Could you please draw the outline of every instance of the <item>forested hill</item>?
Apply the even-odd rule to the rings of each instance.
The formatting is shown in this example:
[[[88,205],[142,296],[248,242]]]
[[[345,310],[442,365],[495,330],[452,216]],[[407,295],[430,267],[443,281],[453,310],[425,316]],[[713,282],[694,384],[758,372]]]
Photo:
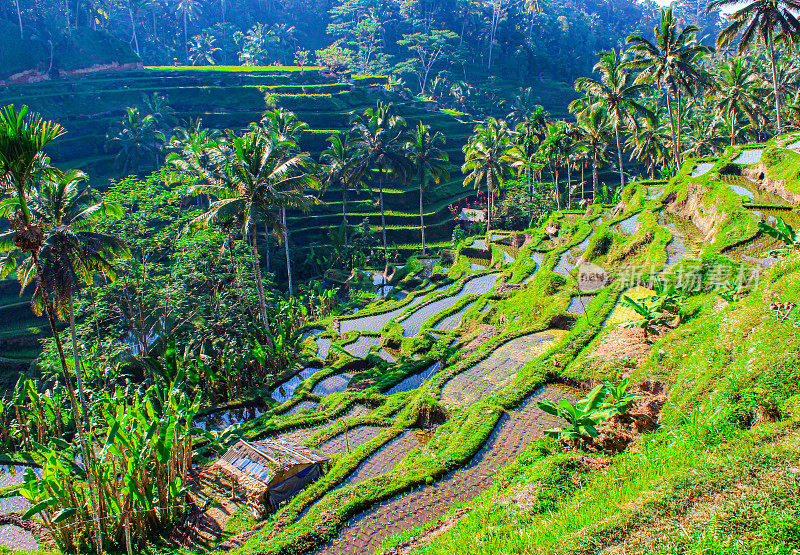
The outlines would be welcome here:
[[[143,0],[112,2],[21,0],[2,4],[0,11],[5,39],[0,51],[1,79],[26,69],[55,73],[73,69],[76,53],[85,65],[108,64],[110,51],[120,64],[140,57],[144,65],[273,65],[341,65],[356,73],[394,75],[416,94],[422,92],[450,108],[457,108],[481,115],[493,108],[505,110],[516,88],[533,85],[545,78],[571,84],[576,77],[589,74],[600,50],[620,45],[631,32],[650,32],[658,17],[658,5],[651,0],[344,0],[183,0],[168,3]],[[717,35],[719,15],[704,16],[704,6],[694,0],[678,2],[678,14],[685,22],[699,25],[702,35]],[[130,52],[101,45],[101,37],[117,38],[119,45],[130,44]]]

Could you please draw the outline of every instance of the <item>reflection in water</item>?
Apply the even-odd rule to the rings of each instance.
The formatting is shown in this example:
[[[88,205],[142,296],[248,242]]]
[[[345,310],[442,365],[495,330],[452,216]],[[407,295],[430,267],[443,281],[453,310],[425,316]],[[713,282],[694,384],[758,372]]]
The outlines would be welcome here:
[[[194,425],[198,428],[209,431],[220,431],[225,429],[232,425],[255,419],[264,413],[266,409],[262,407],[251,406],[225,410],[220,411],[198,417],[194,421]]]

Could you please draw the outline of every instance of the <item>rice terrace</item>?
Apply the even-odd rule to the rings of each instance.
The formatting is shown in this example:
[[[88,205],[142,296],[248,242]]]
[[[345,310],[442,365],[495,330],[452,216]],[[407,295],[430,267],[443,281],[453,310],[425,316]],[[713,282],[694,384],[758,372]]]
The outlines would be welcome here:
[[[320,0],[142,0],[96,1],[11,0],[0,6],[0,502],[0,554],[455,555],[790,555],[800,553],[800,13],[798,0]]]

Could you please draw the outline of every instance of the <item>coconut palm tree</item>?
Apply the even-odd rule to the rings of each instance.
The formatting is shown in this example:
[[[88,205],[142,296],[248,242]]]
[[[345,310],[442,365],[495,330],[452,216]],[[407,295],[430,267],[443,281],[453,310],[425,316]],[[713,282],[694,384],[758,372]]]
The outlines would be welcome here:
[[[215,55],[222,50],[220,47],[215,46],[216,40],[212,35],[206,33],[202,33],[192,37],[189,48],[190,54],[190,61],[192,65],[216,65],[216,60]]]
[[[447,153],[438,146],[444,146],[445,138],[441,132],[437,131],[431,135],[430,126],[419,122],[406,144],[409,157],[416,171],[416,175],[419,185],[419,202],[421,233],[421,244],[422,254],[425,255],[425,230],[423,204],[423,194],[430,180],[436,184],[449,179],[450,162]]]
[[[379,203],[381,215],[382,234],[385,262],[388,268],[388,249],[383,197],[384,181],[387,175],[398,177],[402,182],[406,180],[411,170],[411,164],[404,149],[406,141],[405,120],[393,113],[393,105],[387,105],[379,101],[375,107],[367,110],[353,119],[351,127],[352,145],[356,152],[355,163],[360,172],[365,174],[370,171],[377,171],[379,186]]]
[[[742,6],[741,0],[711,0],[706,9],[706,13],[720,9],[735,9],[728,17],[730,23],[720,34],[717,39],[718,48],[726,47],[738,37],[737,53],[740,57],[752,44],[760,39],[767,49],[771,63],[773,88],[776,113],[776,125],[778,134],[782,134],[781,107],[776,64],[775,41],[778,36],[790,47],[800,38],[800,22],[792,12],[800,12],[800,0],[753,0]]]
[[[759,95],[761,79],[749,66],[745,60],[739,58],[731,62],[727,62],[720,65],[716,89],[712,94],[716,103],[715,110],[717,120],[726,120],[730,128],[730,146],[734,145],[737,132],[738,117],[742,116],[750,122],[754,129],[758,129],[759,116],[764,107],[764,103]]]
[[[665,166],[669,158],[669,152],[672,138],[665,127],[660,122],[652,122],[645,119],[638,127],[630,132],[626,145],[631,151],[632,157],[646,167],[651,179],[655,179],[655,170],[659,165]]]
[[[11,221],[11,230],[0,235],[0,252],[10,253],[0,261],[0,275],[6,276],[26,257],[30,257],[32,267],[36,269],[37,286],[40,290],[43,307],[53,334],[62,368],[63,379],[68,392],[75,424],[84,460],[89,461],[89,452],[76,397],[58,330],[55,311],[47,288],[37,285],[45,274],[39,254],[45,239],[45,233],[40,223],[33,219],[29,203],[30,194],[38,181],[54,171],[49,165],[43,149],[66,132],[60,125],[43,119],[39,114],[29,114],[25,105],[18,112],[12,104],[0,110],[0,184],[3,194],[10,193],[13,197],[4,203]],[[89,473],[88,485],[90,489],[96,550],[99,555],[103,554],[102,537],[94,483]],[[88,414],[87,408],[83,407],[84,413]]]
[[[542,165],[540,161],[540,150],[541,138],[537,128],[537,120],[528,120],[517,124],[512,135],[513,146],[508,151],[508,156],[511,162],[511,167],[515,168],[521,176],[524,174],[529,197],[529,199],[533,199],[533,173],[541,169]],[[529,209],[533,205],[529,202]]]
[[[592,70],[600,74],[600,80],[585,77],[577,79],[575,89],[592,95],[595,105],[604,107],[615,133],[620,179],[620,186],[624,188],[624,170],[623,166],[621,132],[624,124],[633,129],[638,125],[636,115],[644,116],[652,121],[655,117],[651,111],[639,101],[640,97],[648,92],[648,84],[634,82],[629,67],[629,61],[614,50],[602,52],[601,58]]]
[[[697,41],[698,27],[691,25],[678,29],[678,20],[674,17],[672,8],[661,10],[660,24],[654,29],[654,43],[637,34],[630,35],[626,41],[635,57],[629,66],[642,70],[636,80],[637,83],[653,83],[665,89],[667,108],[672,132],[674,156],[679,165],[681,108],[681,91],[691,93],[697,83],[704,79],[698,61],[711,50]],[[673,113],[673,98],[677,101],[677,114]]]
[[[487,192],[487,238],[490,237],[491,221],[494,194],[498,194],[504,183],[507,169],[513,162],[512,158],[508,156],[512,143],[509,130],[505,122],[489,117],[482,123],[476,125],[472,135],[463,149],[465,156],[465,161],[462,167],[462,173],[466,174],[464,185],[474,184],[476,189],[480,189],[481,185],[485,185]],[[486,244],[488,250],[490,245],[487,239]]]
[[[320,161],[323,165],[322,170],[322,177],[325,188],[336,185],[341,188],[342,196],[342,224],[345,231],[344,236],[344,247],[348,248],[347,219],[347,204],[349,188],[353,186],[358,187],[361,182],[361,176],[355,165],[355,152],[348,138],[336,133],[327,139],[329,147],[321,153]]]
[[[185,50],[185,58],[188,63],[189,57],[189,48],[188,25],[188,21],[196,19],[202,12],[202,5],[199,0],[177,0],[175,7],[176,12],[182,19]]]
[[[165,142],[165,138],[159,127],[157,118],[151,114],[143,116],[137,107],[127,107],[126,112],[118,127],[109,132],[106,143],[106,148],[118,151],[115,160],[115,164],[122,169],[123,175],[132,170],[137,174],[141,172],[144,162],[150,160],[155,164]]]
[[[581,144],[586,150],[592,162],[592,175],[593,197],[595,200],[599,191],[598,166],[600,162],[606,160],[605,155],[608,144],[611,138],[611,130],[605,109],[602,107],[596,106],[585,112],[578,122]]]
[[[289,141],[297,145],[301,134],[310,128],[306,123],[299,120],[293,112],[284,108],[278,108],[266,112],[261,120],[261,126],[265,127],[270,133],[274,134],[278,141]]]

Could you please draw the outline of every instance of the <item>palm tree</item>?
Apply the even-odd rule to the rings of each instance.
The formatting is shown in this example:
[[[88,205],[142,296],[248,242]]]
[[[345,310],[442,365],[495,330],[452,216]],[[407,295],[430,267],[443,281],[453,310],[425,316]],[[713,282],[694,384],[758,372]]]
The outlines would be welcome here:
[[[382,233],[385,263],[388,268],[388,249],[383,197],[384,181],[386,175],[393,175],[405,181],[410,172],[410,163],[404,150],[406,140],[405,131],[405,120],[393,113],[393,105],[387,105],[379,101],[375,108],[367,109],[363,114],[353,118],[351,130],[353,147],[356,153],[355,160],[356,167],[363,173],[373,170],[378,171],[379,189],[379,203],[381,215]]]
[[[449,180],[449,169],[450,165],[449,158],[446,152],[439,148],[439,145],[443,146],[446,140],[441,132],[430,133],[430,127],[420,121],[406,144],[410,159],[416,170],[417,179],[419,183],[419,203],[421,230],[421,242],[422,254],[425,255],[425,230],[423,206],[423,194],[431,178],[435,184]]]
[[[593,198],[596,198],[599,191],[598,166],[601,161],[605,161],[605,153],[611,137],[610,127],[605,109],[601,107],[596,106],[585,112],[583,116],[578,120],[579,130],[582,144],[592,161],[592,174]]]
[[[652,121],[655,117],[650,110],[638,101],[639,96],[648,92],[648,84],[632,82],[628,60],[613,50],[602,53],[600,61],[594,66],[593,71],[600,73],[600,81],[584,77],[577,80],[575,86],[576,90],[591,94],[595,100],[595,105],[604,107],[608,115],[609,120],[615,131],[620,179],[620,186],[624,188],[624,172],[622,154],[621,129],[624,124],[633,129],[637,127],[638,123],[635,116],[642,115]]]
[[[665,89],[667,106],[673,138],[673,153],[676,161],[680,165],[680,148],[681,90],[691,93],[696,83],[703,80],[697,61],[711,50],[698,43],[696,38],[699,31],[698,27],[690,25],[680,30],[672,8],[662,9],[660,23],[654,30],[654,43],[639,35],[635,34],[628,37],[626,41],[635,57],[629,66],[642,70],[635,82],[640,83],[655,83]],[[673,98],[677,100],[677,114],[673,113]]]
[[[561,193],[559,183],[559,171],[562,161],[566,161],[570,155],[573,147],[571,139],[567,131],[567,124],[563,121],[559,120],[553,122],[547,126],[546,135],[541,146],[541,151],[551,165],[551,172],[553,176],[553,182],[558,210],[561,210]],[[569,166],[567,163],[567,172],[569,175]]]
[[[759,37],[768,50],[772,71],[772,77],[776,114],[776,123],[778,135],[782,134],[781,106],[776,65],[775,40],[779,35],[790,48],[800,36],[800,22],[792,12],[800,11],[800,0],[753,0],[743,6],[741,0],[711,0],[706,9],[706,13],[720,9],[736,9],[728,18],[731,23],[718,35],[717,44],[719,48],[728,46],[735,38],[739,37],[737,52],[740,57]]]
[[[202,6],[199,0],[177,0],[175,7],[177,13],[181,16],[182,20],[184,40],[185,50],[185,58],[188,63],[189,57],[189,48],[188,25],[188,20],[193,20],[202,13]]]
[[[508,156],[511,163],[511,167],[516,168],[519,174],[524,174],[529,197],[529,208],[532,208],[533,188],[533,173],[541,168],[543,164],[539,163],[541,138],[537,129],[537,124],[536,120],[529,120],[518,123],[512,136],[513,145],[508,151]]]
[[[139,56],[140,54],[138,39],[137,35],[136,22],[137,17],[140,11],[149,7],[150,5],[150,0],[126,0],[123,6],[128,12],[132,29],[132,35],[131,39],[134,44],[134,49]]]
[[[657,122],[652,122],[645,119],[642,124],[630,132],[626,145],[631,150],[632,157],[644,165],[647,169],[651,180],[655,178],[655,170],[660,165],[665,166],[669,158],[669,146],[673,139],[664,126]]]
[[[89,453],[76,398],[58,330],[54,308],[46,287],[39,286],[45,274],[39,254],[45,239],[45,233],[40,223],[34,220],[29,205],[29,196],[35,184],[42,178],[53,171],[48,165],[44,151],[45,147],[65,133],[64,129],[56,123],[44,120],[38,113],[29,115],[25,105],[18,112],[12,104],[0,110],[0,185],[4,193],[12,193],[14,213],[11,219],[11,230],[0,235],[0,252],[11,253],[0,262],[0,274],[7,276],[25,256],[29,256],[37,277],[37,288],[41,293],[42,304],[53,334],[61,364],[63,377],[68,394],[84,461],[89,461]],[[98,555],[103,554],[102,537],[94,484],[89,472],[88,477],[95,535],[95,545]],[[88,415],[88,409],[84,406],[84,413]]]
[[[749,120],[754,129],[758,128],[759,115],[764,105],[758,93],[761,81],[759,75],[755,73],[743,59],[739,58],[734,61],[720,64],[716,90],[713,94],[716,101],[715,111],[718,120],[726,120],[730,127],[730,146],[734,145],[737,132],[737,119],[739,114]]]
[[[326,188],[333,185],[337,185],[341,188],[342,196],[342,213],[343,219],[342,224],[345,231],[344,238],[344,248],[348,247],[347,220],[347,207],[348,191],[351,186],[356,186],[360,183],[361,177],[355,166],[355,153],[348,138],[337,134],[328,138],[329,147],[321,153],[320,160],[323,165],[323,180]]]
[[[143,116],[137,107],[127,107],[125,115],[117,128],[109,132],[105,147],[118,150],[115,160],[115,164],[122,169],[123,174],[127,174],[132,169],[138,174],[142,171],[143,162],[149,159],[155,164],[165,142],[165,138],[159,127],[157,119],[151,114]]]
[[[215,46],[216,38],[207,33],[203,33],[192,37],[190,45],[190,60],[192,65],[216,65],[215,54],[222,49]]]
[[[492,117],[488,117],[484,122],[476,125],[473,134],[463,149],[465,154],[465,161],[462,167],[462,171],[466,176],[464,182],[465,187],[472,182],[477,190],[484,183],[486,187],[488,203],[487,210],[487,225],[486,236],[490,238],[491,220],[491,214],[494,195],[499,192],[505,181],[506,168],[514,162],[508,155],[512,145],[509,130],[504,121],[499,121]],[[491,248],[488,238],[486,242],[487,249]]]
[[[267,128],[269,132],[275,135],[278,141],[289,141],[297,145],[301,134],[310,128],[306,123],[299,120],[293,112],[284,108],[277,108],[277,109],[265,112],[260,124]]]

